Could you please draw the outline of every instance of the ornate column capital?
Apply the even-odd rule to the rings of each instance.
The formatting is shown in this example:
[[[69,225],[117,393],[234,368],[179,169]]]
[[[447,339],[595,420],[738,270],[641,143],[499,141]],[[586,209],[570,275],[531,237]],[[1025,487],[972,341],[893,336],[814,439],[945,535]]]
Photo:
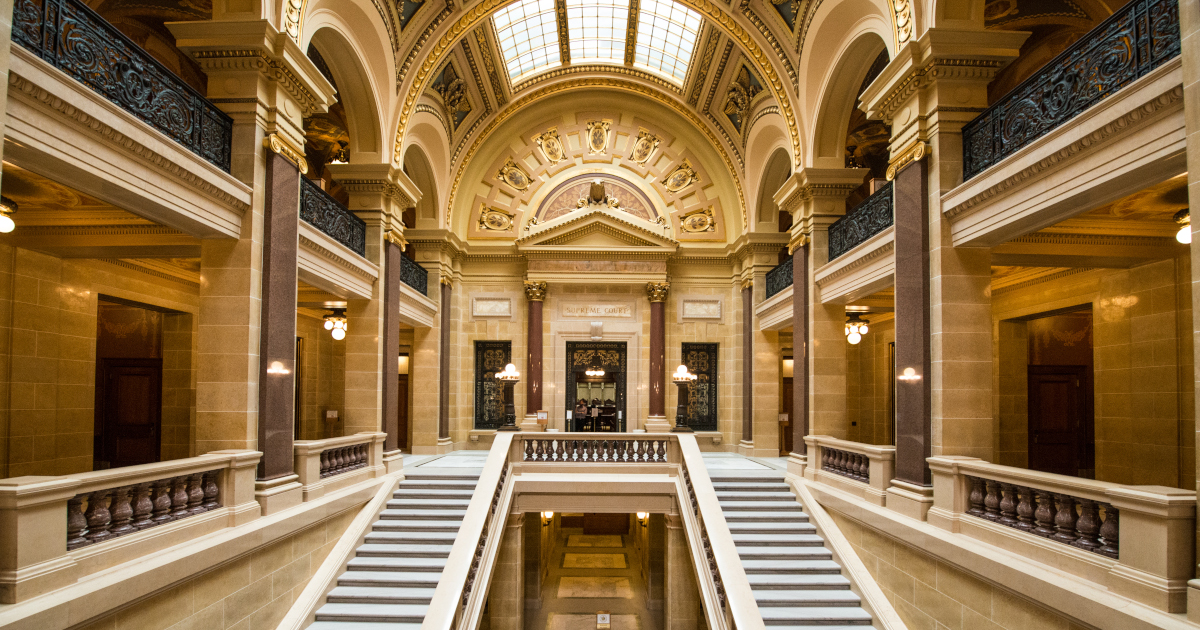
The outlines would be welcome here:
[[[670,282],[663,282],[659,283],[649,282],[646,286],[647,295],[649,300],[651,303],[660,302],[666,302],[670,286]]]
[[[548,290],[548,282],[542,281],[524,281],[524,288],[526,296],[529,301],[544,301]]]
[[[754,280],[752,276],[741,279],[741,287],[743,290],[747,289],[752,288],[754,284]]]

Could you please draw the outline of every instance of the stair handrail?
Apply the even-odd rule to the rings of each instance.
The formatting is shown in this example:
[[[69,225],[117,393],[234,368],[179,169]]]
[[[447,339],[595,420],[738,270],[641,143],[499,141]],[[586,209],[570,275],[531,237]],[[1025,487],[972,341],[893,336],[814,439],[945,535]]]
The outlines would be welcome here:
[[[506,495],[511,501],[511,485],[502,476],[508,469],[509,450],[515,433],[497,432],[475,489],[421,626],[421,630],[453,630],[459,627],[475,627],[460,625],[461,621],[479,614],[470,612],[471,599],[487,593],[486,585],[480,585],[478,572],[485,564],[483,560],[495,555],[495,541],[490,549],[486,543],[479,563],[475,562],[476,550],[482,535],[488,531],[487,541],[503,534],[503,527],[489,526],[491,516],[502,517],[508,511],[499,509],[501,501]],[[466,607],[463,606],[463,593],[474,570],[476,579]],[[506,494],[503,489],[506,485],[510,488]],[[502,489],[498,498],[497,489]]]
[[[694,434],[676,434],[682,458],[682,467],[686,476],[681,483],[680,493],[683,522],[697,527],[697,532],[689,532],[689,539],[701,544],[703,534],[707,535],[708,547],[699,561],[694,558],[697,572],[702,574],[702,568],[707,564],[713,572],[710,580],[698,580],[710,619],[710,626],[716,630],[723,628],[733,628],[737,630],[765,630],[765,626],[735,544],[725,519]],[[716,587],[718,579],[725,594],[724,616],[714,625],[712,611],[722,611]],[[691,507],[684,501],[695,501]]]

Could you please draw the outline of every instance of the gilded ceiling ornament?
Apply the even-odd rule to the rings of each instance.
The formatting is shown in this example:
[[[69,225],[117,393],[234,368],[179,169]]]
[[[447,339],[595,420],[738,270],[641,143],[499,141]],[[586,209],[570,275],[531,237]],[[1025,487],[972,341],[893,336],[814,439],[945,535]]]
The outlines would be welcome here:
[[[524,229],[525,232],[529,232],[533,226],[543,223],[536,217],[531,217],[525,226]]]
[[[897,44],[902,44],[906,43],[911,39],[912,31],[912,13],[911,0],[892,0],[894,14],[893,18],[896,35]]]
[[[510,157],[500,169],[496,178],[517,190],[524,192],[529,188],[532,182],[531,179]]]
[[[723,111],[740,131],[743,123],[750,110],[753,99],[762,91],[762,87],[748,69],[742,64],[738,73],[730,85]]]
[[[587,123],[587,134],[588,150],[589,154],[602,154],[607,149],[611,120],[602,120],[600,121],[592,121]]]
[[[441,96],[455,130],[472,108],[467,95],[466,84],[459,76],[453,64],[447,64],[438,83],[432,87]]]
[[[284,31],[294,40],[299,41],[301,23],[304,11],[304,0],[287,0],[284,12]]]
[[[511,231],[514,223],[515,215],[502,209],[483,205],[480,211],[478,227],[483,231],[496,231],[500,232]]]
[[[695,182],[699,181],[699,176],[691,166],[689,161],[685,159],[679,166],[661,181],[669,192],[675,193],[680,191]]]
[[[658,137],[644,130],[639,132],[638,136],[634,143],[630,156],[631,160],[640,165],[644,165],[654,153],[660,142]]]
[[[646,286],[647,294],[649,301],[653,303],[658,302],[666,302],[670,286],[669,282],[656,283],[652,282],[648,282]]]
[[[716,221],[712,207],[702,209],[690,212],[682,217],[680,221],[680,226],[683,232],[692,233],[715,232],[716,228]]]
[[[590,185],[588,195],[579,199],[577,203],[577,208],[583,208],[593,206],[605,206],[616,209],[621,209],[620,200],[616,197],[608,194],[602,181],[596,178]]]
[[[552,164],[556,164],[566,158],[565,149],[560,139],[556,128],[552,128],[547,131],[533,138],[540,148],[543,154]]]
[[[544,281],[537,282],[527,281],[524,284],[524,288],[528,301],[544,301],[548,290],[548,283]]]

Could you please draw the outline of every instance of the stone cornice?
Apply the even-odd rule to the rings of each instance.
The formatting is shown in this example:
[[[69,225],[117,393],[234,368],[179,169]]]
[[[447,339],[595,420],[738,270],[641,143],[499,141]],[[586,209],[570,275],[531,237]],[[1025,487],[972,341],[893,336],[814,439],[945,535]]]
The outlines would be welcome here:
[[[1048,282],[1091,271],[1095,269],[1091,267],[1068,268],[1067,269],[1022,282],[993,288],[991,292],[992,296],[995,296],[1008,293]]]
[[[949,219],[953,220],[971,213],[988,201],[1007,192],[1044,173],[1100,149],[1110,140],[1133,132],[1144,123],[1153,119],[1163,111],[1182,105],[1183,95],[1183,86],[1177,86],[1083,137],[1027,166],[1012,175],[1001,180],[963,202],[944,210],[943,214]],[[1029,160],[1024,154],[1036,151],[1039,145],[1035,144],[1003,160],[976,177],[981,180],[987,179],[989,171],[995,171],[1018,159],[1023,164]]]
[[[298,238],[299,246],[317,254],[338,266],[363,279],[372,282],[377,279],[378,274],[372,274],[369,270],[354,264],[346,259],[343,255],[329,249],[322,244],[308,238],[303,234],[299,234]]]
[[[245,214],[250,208],[250,204],[241,200],[220,187],[194,173],[192,169],[171,160],[127,136],[86,112],[59,98],[27,78],[9,72],[9,95],[20,94],[31,104],[56,113],[77,123],[102,139],[105,144],[122,148],[144,162],[226,207],[233,209],[240,214]],[[14,56],[25,51],[19,47],[13,47]],[[207,164],[197,157],[197,163]],[[44,63],[31,57],[31,62],[36,61]]]
[[[169,227],[158,225],[84,225],[64,226],[42,225],[40,226],[21,226],[19,234],[23,237],[68,236],[76,237],[83,236],[186,236],[184,232]]]
[[[621,237],[621,233],[628,235],[630,231],[636,232],[636,238],[645,235],[648,245],[660,247],[677,247],[679,243],[674,239],[636,224],[604,209],[594,209],[586,211],[577,211],[574,217],[557,224],[515,239],[514,244],[519,246],[555,245],[560,243],[554,242],[580,229],[584,223],[593,222],[606,223],[610,221],[617,225],[604,225],[605,232],[613,236]]]
[[[198,50],[191,54],[205,72],[238,71],[256,71],[276,81],[285,92],[300,104],[304,118],[327,111],[328,107],[328,99],[332,97],[333,90],[330,85],[329,97],[321,96],[282,61],[271,57],[266,51],[259,49],[242,49],[238,50]]]
[[[151,269],[135,263],[120,259],[98,259],[102,262],[125,269],[134,271],[162,279],[182,284],[192,288],[198,289],[201,284],[197,281],[193,280],[181,274],[177,275],[164,271],[155,269]]]
[[[877,247],[870,246],[869,242],[859,246],[865,249],[851,260],[824,276],[820,276],[820,268],[815,275],[817,285],[822,286],[851,274],[878,259],[894,252],[895,243],[893,238]],[[844,256],[850,256],[855,253],[853,249]]]
[[[1013,244],[1066,245],[1079,246],[1114,247],[1158,247],[1171,246],[1177,241],[1169,237],[1133,236],[1068,233],[1033,233],[1015,238],[1007,242]]]

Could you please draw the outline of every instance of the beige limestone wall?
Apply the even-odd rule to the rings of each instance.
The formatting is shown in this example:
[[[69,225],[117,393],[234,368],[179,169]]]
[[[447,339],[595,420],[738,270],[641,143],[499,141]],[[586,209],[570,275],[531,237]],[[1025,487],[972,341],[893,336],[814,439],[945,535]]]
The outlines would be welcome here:
[[[195,406],[195,373],[194,367],[195,345],[195,318],[191,313],[165,314],[163,320],[162,395],[161,460],[179,459],[194,456]]]
[[[358,509],[350,509],[202,575],[171,586],[122,610],[85,624],[80,630],[265,630],[276,628],[290,607],[358,513]]]
[[[1084,630],[1087,626],[971,574],[920,550],[898,541],[838,512],[829,513],[909,630]]]
[[[994,349],[997,362],[995,373],[995,397],[994,412],[997,420],[995,438],[997,458],[996,463],[1018,467],[1028,467],[1028,383],[1027,379],[1029,360],[1028,324],[1024,321],[1003,320],[997,322]]]
[[[61,475],[92,470],[94,422],[96,322],[98,296],[106,295],[190,314],[193,339],[197,306],[196,286],[140,273],[106,261],[60,258],[18,248],[0,246],[0,341],[0,369],[11,383],[10,395],[0,397],[0,477],[28,475]],[[194,396],[191,384],[177,372],[190,351],[181,319],[171,326],[171,353],[164,363],[174,369],[163,373],[172,387],[169,403],[170,437],[164,440],[164,453],[185,453],[180,442],[186,434],[190,442],[196,426],[189,412],[184,430],[180,402]]]
[[[884,445],[892,443],[891,394],[888,344],[895,342],[895,321],[892,315],[879,314],[866,317],[870,321],[868,333],[858,345],[847,344],[847,414],[851,425],[848,430],[848,440],[869,444]]]
[[[324,330],[322,319],[302,315],[297,317],[297,335],[303,339],[303,356],[299,358],[303,367],[300,386],[301,408],[300,434],[297,439],[312,440],[339,437],[346,434],[344,413],[345,341],[334,340],[328,331]],[[338,421],[333,423],[325,423],[326,410],[338,410]]]

